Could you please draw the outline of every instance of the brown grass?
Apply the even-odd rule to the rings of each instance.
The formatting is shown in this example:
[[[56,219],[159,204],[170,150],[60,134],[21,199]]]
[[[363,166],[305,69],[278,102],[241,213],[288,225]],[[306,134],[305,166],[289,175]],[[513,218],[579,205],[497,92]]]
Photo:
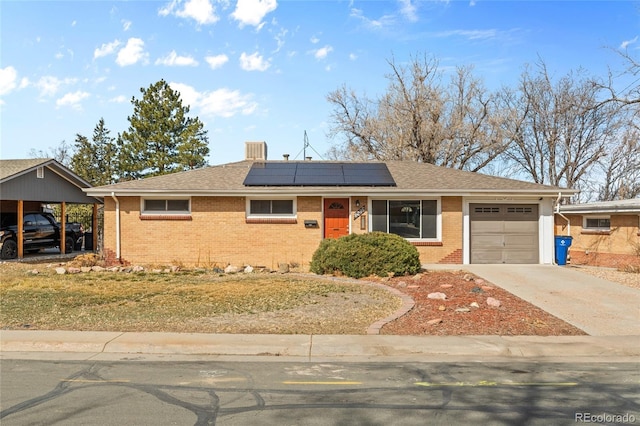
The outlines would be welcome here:
[[[57,275],[53,267],[37,266],[38,273],[33,275],[34,265],[0,264],[2,279],[0,286],[0,329],[36,329],[134,331],[208,331],[197,324],[216,322],[216,318],[281,312],[312,305],[337,294],[360,301],[365,293],[371,302],[358,307],[364,322],[358,329],[363,330],[380,315],[385,316],[397,306],[397,300],[385,291],[371,286],[334,282],[318,279],[275,274],[261,274],[222,276],[206,271],[182,271],[175,273],[119,273],[109,272]],[[331,333],[320,325],[313,332]],[[294,326],[286,331],[291,334],[298,332]],[[379,306],[380,314],[376,312],[375,306]]]

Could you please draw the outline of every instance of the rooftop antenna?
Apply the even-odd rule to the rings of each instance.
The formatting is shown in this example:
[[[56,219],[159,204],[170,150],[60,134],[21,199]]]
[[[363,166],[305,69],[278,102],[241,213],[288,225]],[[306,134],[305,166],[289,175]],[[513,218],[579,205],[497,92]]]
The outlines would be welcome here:
[[[309,148],[315,152],[318,156],[320,159],[325,160],[324,159],[321,154],[318,153],[310,144],[306,130],[304,132],[304,141],[303,150],[301,151],[303,154],[303,158],[307,160],[307,156],[306,154],[307,148]],[[293,160],[297,159],[300,154],[300,152],[299,152]]]

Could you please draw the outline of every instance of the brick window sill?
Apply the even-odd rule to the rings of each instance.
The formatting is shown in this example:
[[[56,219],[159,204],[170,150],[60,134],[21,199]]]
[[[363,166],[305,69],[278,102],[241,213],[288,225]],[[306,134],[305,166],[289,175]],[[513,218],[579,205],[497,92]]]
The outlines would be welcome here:
[[[588,230],[582,230],[581,233],[583,235],[610,235],[611,232],[610,231],[606,231]]]
[[[443,243],[442,242],[434,241],[411,241],[413,242],[409,242],[414,246],[429,246],[438,247],[443,246]]]
[[[249,224],[297,224],[297,218],[246,218],[246,223]]]
[[[142,214],[139,216],[140,220],[151,220],[174,221],[192,221],[192,215],[170,214],[166,215],[160,214],[156,215],[156,214],[152,215],[148,214]]]

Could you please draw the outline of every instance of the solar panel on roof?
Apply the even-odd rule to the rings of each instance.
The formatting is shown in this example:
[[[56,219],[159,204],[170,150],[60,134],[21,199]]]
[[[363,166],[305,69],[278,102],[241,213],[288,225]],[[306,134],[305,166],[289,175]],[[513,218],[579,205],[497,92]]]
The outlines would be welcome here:
[[[254,163],[248,173],[243,184],[247,186],[396,186],[395,182],[385,163],[334,163],[312,162],[281,162],[279,163]]]

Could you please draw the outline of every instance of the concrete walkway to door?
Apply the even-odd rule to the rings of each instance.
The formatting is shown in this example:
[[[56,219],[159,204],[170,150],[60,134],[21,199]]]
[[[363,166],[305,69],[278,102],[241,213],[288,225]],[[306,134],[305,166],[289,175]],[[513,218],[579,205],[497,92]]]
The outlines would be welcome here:
[[[423,265],[427,270],[444,269],[454,269],[465,270],[483,278],[555,316],[581,329],[591,336],[632,336],[640,340],[640,290],[592,276],[568,266],[542,265],[455,265]]]

